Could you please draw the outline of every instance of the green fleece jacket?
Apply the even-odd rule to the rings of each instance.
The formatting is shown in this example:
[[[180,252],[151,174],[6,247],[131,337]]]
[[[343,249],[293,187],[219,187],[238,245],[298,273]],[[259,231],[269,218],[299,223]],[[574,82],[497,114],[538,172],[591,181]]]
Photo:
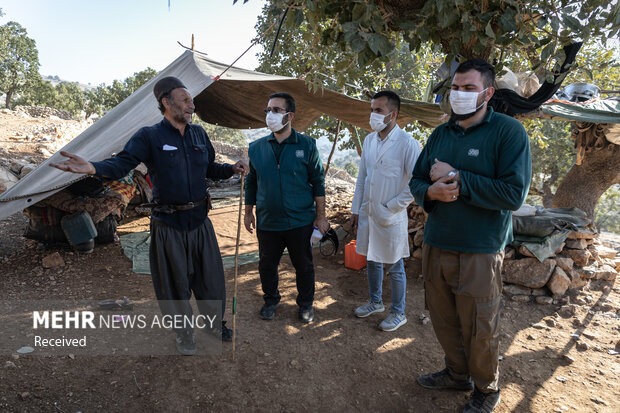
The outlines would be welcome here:
[[[316,216],[316,210],[314,197],[325,196],[324,172],[317,148],[315,139],[299,133],[293,129],[291,135],[279,144],[279,162],[276,158],[272,144],[275,140],[273,133],[252,142],[249,146],[250,172],[245,181],[245,205],[256,205],[257,228],[266,231],[279,231],[288,230],[311,224]]]
[[[528,193],[531,177],[531,159],[528,136],[520,122],[508,116],[494,112],[490,107],[482,122],[465,130],[452,121],[442,124],[433,131],[414,168],[410,188],[416,202],[429,214],[424,233],[424,242],[434,247],[461,252],[492,253],[502,250],[512,239],[512,219],[511,211],[516,210],[522,205]],[[430,169],[436,158],[459,170],[461,183],[459,198],[453,202],[429,201],[424,199],[427,189],[432,183],[429,176]]]

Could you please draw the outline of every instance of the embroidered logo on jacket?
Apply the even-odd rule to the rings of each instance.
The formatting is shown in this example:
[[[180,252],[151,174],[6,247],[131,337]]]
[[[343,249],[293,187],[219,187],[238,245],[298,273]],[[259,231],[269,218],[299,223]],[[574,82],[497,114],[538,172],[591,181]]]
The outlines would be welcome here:
[[[296,157],[299,158],[303,158],[304,156],[304,150],[296,150]]]
[[[477,157],[479,156],[479,149],[475,149],[473,148],[468,150],[468,156]]]

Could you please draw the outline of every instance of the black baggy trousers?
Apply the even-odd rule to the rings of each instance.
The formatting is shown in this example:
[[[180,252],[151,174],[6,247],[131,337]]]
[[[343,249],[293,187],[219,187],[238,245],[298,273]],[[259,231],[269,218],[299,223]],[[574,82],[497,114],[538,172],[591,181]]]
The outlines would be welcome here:
[[[162,311],[163,315],[183,315],[191,317],[193,313],[189,302],[193,291],[200,313],[205,314],[217,314],[220,321],[225,311],[226,299],[224,270],[220,251],[211,221],[207,216],[204,222],[198,227],[190,231],[178,230],[156,219],[151,220],[150,265],[154,289]],[[221,301],[221,308],[214,308],[214,300]]]

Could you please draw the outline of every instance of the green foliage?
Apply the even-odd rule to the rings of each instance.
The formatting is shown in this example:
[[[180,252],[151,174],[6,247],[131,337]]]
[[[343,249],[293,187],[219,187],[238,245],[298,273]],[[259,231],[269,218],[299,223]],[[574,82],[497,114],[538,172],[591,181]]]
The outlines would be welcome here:
[[[37,81],[41,77],[38,73],[39,63],[35,41],[27,36],[27,32],[20,24],[11,21],[0,27],[0,92],[6,93],[5,106],[11,108],[11,100],[15,93],[18,93],[27,88]]]
[[[83,91],[77,83],[61,82],[54,87],[50,81],[44,81],[39,74],[19,96],[15,103],[22,105],[46,106],[70,112],[74,117],[78,117],[83,111],[87,120],[92,114],[102,115],[116,106],[158,73],[150,68],[140,71],[122,81],[115,80],[111,86],[101,85],[94,89]],[[51,78],[58,80],[58,75]]]
[[[44,81],[39,75],[36,80],[33,81],[27,89],[20,93],[19,97],[15,99],[15,105],[36,106],[44,106],[53,107],[56,101],[57,91],[50,81]]]
[[[605,192],[600,199],[595,211],[595,224],[599,229],[620,234],[620,185],[614,185]]]
[[[532,204],[551,206],[551,201],[557,187],[574,163],[576,153],[571,135],[572,123],[537,119],[522,121],[529,135],[532,158],[532,193],[537,194],[526,201]]]
[[[151,68],[148,68],[142,71],[137,72],[123,80],[114,80],[111,86],[107,86],[101,85],[95,89],[95,94],[99,94],[102,101],[100,111],[106,111],[110,110],[119,104],[137,90],[145,83],[156,75],[157,71]]]
[[[283,25],[273,57],[270,57],[271,47],[275,37],[275,29],[259,40],[264,50],[258,54],[259,62],[258,71],[301,78],[308,80],[309,88],[320,93],[319,89],[323,87],[342,92],[349,96],[369,101],[371,96],[377,91],[387,89],[395,91],[404,99],[415,100],[422,100],[428,85],[433,79],[433,74],[443,60],[438,48],[425,44],[415,53],[410,52],[408,45],[400,35],[395,35],[393,41],[394,45],[386,54],[386,59],[370,61],[367,67],[360,66],[356,60],[349,60],[347,53],[342,50],[337,42],[331,41],[329,36],[324,35],[317,50],[313,47],[318,41],[316,36],[311,31],[311,25],[302,19],[300,25]],[[357,136],[361,145],[368,131],[343,123],[340,128],[338,149],[357,149]],[[331,142],[335,140],[336,120],[323,115],[307,132],[311,136],[326,135]],[[280,15],[280,10],[271,4],[266,3],[256,25],[257,32],[262,35]],[[429,132],[414,124],[406,129],[420,139],[424,138]],[[297,21],[302,15],[292,10],[286,21]],[[373,47],[383,47],[383,42],[377,39],[371,41]],[[358,6],[356,13],[361,12]]]
[[[353,162],[348,162],[344,167],[345,171],[351,176],[355,178],[358,176],[359,168],[357,164]]]
[[[336,62],[338,68],[368,67],[377,61],[390,62],[390,51],[397,47],[398,38],[404,39],[411,51],[418,51],[429,42],[441,46],[448,62],[460,54],[466,58],[479,57],[490,59],[511,54],[519,56],[540,48],[542,54],[536,64],[542,67],[544,78],[557,67],[547,66],[549,60],[563,61],[561,46],[576,40],[598,39],[604,43],[606,39],[615,38],[620,30],[619,4],[603,0],[491,0],[482,2],[457,0],[424,0],[401,2],[382,0],[325,0],[271,0],[267,8],[269,20],[275,20],[286,8],[290,8],[284,24],[292,31],[304,27],[305,52],[305,67],[319,69],[327,62],[333,45],[342,52]],[[339,71],[336,76],[342,84],[348,75]],[[311,72],[308,76],[315,83],[317,74]],[[285,36],[281,41],[289,41]]]
[[[74,117],[78,117],[84,108],[84,93],[80,87],[75,83],[62,82],[54,87],[51,82],[42,80],[39,76],[36,81],[15,100],[16,105],[26,105],[51,107],[71,113]]]
[[[205,122],[201,120],[195,115],[192,123],[202,126],[205,130],[210,139],[210,140],[232,144],[232,145],[244,147],[248,145],[244,134],[239,130],[211,124]]]

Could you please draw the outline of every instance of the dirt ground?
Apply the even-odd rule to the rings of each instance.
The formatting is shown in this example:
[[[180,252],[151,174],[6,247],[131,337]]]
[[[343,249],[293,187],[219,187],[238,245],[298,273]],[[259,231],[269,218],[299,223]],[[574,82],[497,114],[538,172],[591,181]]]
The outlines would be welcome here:
[[[420,316],[425,314],[419,261],[407,261],[407,324],[391,334],[377,329],[381,314],[358,320],[351,311],[368,297],[365,272],[348,270],[342,265],[343,255],[324,257],[315,252],[316,278],[315,322],[305,326],[297,320],[294,270],[287,256],[281,263],[281,289],[283,300],[274,320],[264,321],[257,315],[262,302],[256,262],[239,269],[236,361],[231,360],[231,343],[224,343],[221,356],[76,356],[50,357],[16,354],[0,356],[0,412],[101,412],[306,411],[460,412],[468,397],[468,393],[424,390],[414,380],[420,374],[443,368],[443,355],[430,323],[423,323]],[[608,350],[618,350],[620,289],[611,282],[595,284],[570,299],[581,297],[592,302],[578,307],[574,316],[556,314],[559,306],[511,302],[506,295],[502,316],[500,379],[503,397],[497,412],[620,412],[620,358]],[[20,237],[26,222],[20,213],[0,222],[0,300],[62,299],[75,298],[94,300],[126,296],[132,299],[154,298],[150,277],[131,273],[131,264],[117,244],[99,245],[91,255],[78,255],[67,248],[44,249],[36,242]],[[212,216],[225,255],[230,253],[236,231],[236,216],[232,211],[215,211]],[[57,250],[66,262],[64,267],[43,269],[42,258]],[[145,229],[149,218],[126,222],[119,230],[119,234]],[[227,270],[228,307],[226,318],[230,320],[233,270]],[[244,233],[243,251],[252,249],[254,237]],[[384,281],[384,300],[389,303],[389,280]],[[572,334],[579,334],[580,351]]]

